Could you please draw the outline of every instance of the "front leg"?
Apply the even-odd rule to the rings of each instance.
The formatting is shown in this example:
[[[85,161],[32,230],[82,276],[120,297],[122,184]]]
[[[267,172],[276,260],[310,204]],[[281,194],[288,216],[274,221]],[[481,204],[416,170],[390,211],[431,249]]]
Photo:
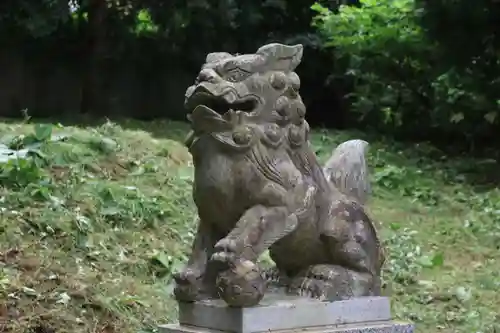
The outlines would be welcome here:
[[[296,229],[299,220],[295,214],[290,214],[287,207],[266,207],[262,205],[258,205],[247,210],[239,220],[235,227],[227,236],[216,243],[214,253],[211,259],[224,262],[229,262],[237,258],[256,262],[260,255],[268,249],[273,244]]]
[[[224,238],[216,243],[212,260],[227,264],[228,269],[220,274],[217,281],[218,294],[231,306],[252,306],[257,304],[263,296],[267,285],[259,269],[255,263],[262,253],[279,240],[296,230],[299,220],[309,215],[313,206],[316,189],[311,186],[306,188],[301,187],[304,191],[297,193],[291,193],[275,183],[268,183],[257,196],[259,203],[247,210],[238,221],[234,229]]]
[[[274,183],[270,183],[260,191],[259,196],[261,204],[257,204],[246,211],[238,221],[234,229],[225,237],[216,243],[212,259],[224,262],[230,261],[235,258],[241,258],[255,262],[260,256],[265,251],[277,241],[296,230],[299,220],[310,214],[311,210],[314,206],[314,200],[317,189],[312,186],[307,187],[299,196],[297,193],[291,193]]]
[[[296,229],[298,222],[297,215],[288,213],[287,207],[267,207],[260,205],[251,208],[240,218],[235,228],[224,238],[215,245],[215,252],[211,259],[227,264],[227,269],[221,272],[217,280],[216,286],[218,290],[218,294],[229,306],[246,307],[257,305],[264,296],[267,286],[266,281],[256,264],[258,257],[275,242]]]
[[[216,276],[207,270],[208,266],[208,261],[213,252],[213,248],[215,243],[218,238],[212,227],[207,223],[199,219],[198,222],[197,230],[188,262],[182,271],[173,274],[176,285],[174,292],[175,297],[178,301],[191,302],[214,295],[215,282]]]

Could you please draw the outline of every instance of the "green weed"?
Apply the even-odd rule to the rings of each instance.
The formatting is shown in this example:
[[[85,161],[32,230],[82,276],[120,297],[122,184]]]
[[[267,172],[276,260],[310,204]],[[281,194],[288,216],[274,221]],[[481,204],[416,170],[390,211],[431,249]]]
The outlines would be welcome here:
[[[193,170],[190,155],[180,142],[187,129],[186,124],[171,122],[150,124],[128,121],[84,128],[55,126],[50,124],[0,124],[0,326],[10,332],[45,331],[66,332],[152,332],[158,324],[175,320],[176,310],[172,297],[171,273],[179,269],[186,260],[194,230],[195,210],[191,197]],[[493,332],[500,329],[497,311],[500,300],[495,294],[500,285],[500,266],[498,255],[500,240],[500,190],[477,187],[472,181],[478,161],[452,160],[430,145],[405,146],[375,138],[365,138],[361,133],[315,130],[312,136],[313,145],[320,159],[325,160],[335,145],[346,139],[360,137],[370,141],[369,163],[372,170],[373,196],[369,204],[370,212],[377,222],[388,257],[383,277],[385,291],[392,296],[394,314],[398,319],[415,321],[419,332]]]

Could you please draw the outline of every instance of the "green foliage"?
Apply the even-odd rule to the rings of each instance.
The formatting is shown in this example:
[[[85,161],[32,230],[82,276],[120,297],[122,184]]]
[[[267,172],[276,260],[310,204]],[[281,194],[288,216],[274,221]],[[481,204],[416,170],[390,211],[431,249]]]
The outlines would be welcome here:
[[[4,134],[2,152],[6,157],[1,161],[0,196],[0,256],[12,260],[0,266],[0,296],[5,302],[1,304],[7,312],[7,322],[9,332],[22,332],[35,329],[38,324],[46,330],[73,327],[75,332],[86,332],[102,322],[120,331],[134,332],[156,328],[156,317],[166,321],[174,314],[168,310],[172,304],[168,297],[171,292],[171,270],[177,270],[186,259],[185,250],[192,240],[193,211],[189,191],[193,168],[183,160],[187,154],[181,144],[164,138],[160,143],[144,132],[125,132],[118,125],[108,124],[87,130],[49,125],[0,125],[0,133]],[[41,261],[50,260],[50,265],[37,267],[36,284],[29,282],[33,277],[30,273],[18,274],[30,254]],[[58,290],[44,293],[54,279],[58,280]],[[174,169],[172,159],[176,153],[176,163],[182,162],[182,167]],[[51,313],[42,319],[37,313]],[[70,312],[72,320],[62,320]],[[156,315],[143,314],[146,309]],[[95,276],[98,271],[105,279]],[[41,264],[37,260],[30,265]]]
[[[454,64],[441,56],[439,41],[430,40],[420,23],[423,10],[415,6],[415,0],[386,0],[382,1],[362,0],[360,7],[341,6],[338,12],[333,12],[316,3],[312,8],[318,13],[313,23],[325,38],[325,47],[331,49],[337,65],[332,75],[345,81],[352,87],[352,93],[347,96],[352,103],[352,110],[357,119],[374,127],[394,133],[405,133],[438,132],[473,137],[487,131],[492,125],[497,126],[497,114],[500,110],[497,99],[491,92],[491,87],[498,85],[496,77],[488,79],[485,72],[478,69],[485,64],[471,64],[466,71],[456,69]],[[414,122],[418,119],[418,125]]]
[[[137,23],[135,29],[134,28],[136,34],[153,33],[157,33],[159,28],[154,22],[148,10],[142,9],[137,14]]]
[[[19,154],[2,160],[2,168],[16,160],[18,173],[5,174],[0,183],[0,294],[12,316],[7,321],[9,332],[25,332],[40,324],[47,329],[87,332],[104,323],[121,332],[151,331],[160,323],[175,319],[175,304],[172,300],[171,274],[185,263],[194,232],[195,210],[191,195],[193,169],[189,154],[180,142],[187,131],[185,124],[165,122],[141,123],[127,121],[120,124],[111,123],[85,128],[22,124],[9,125],[0,123],[0,131],[7,148]],[[478,191],[471,183],[473,174],[483,173],[482,166],[488,165],[487,161],[443,159],[443,153],[429,145],[408,146],[377,138],[366,138],[371,144],[368,162],[372,170],[373,196],[369,205],[371,215],[380,223],[378,228],[387,256],[382,282],[394,301],[394,314],[398,319],[415,321],[420,330],[436,333],[447,329],[456,332],[493,332],[498,322],[496,313],[500,304],[495,292],[500,286],[498,247],[500,243],[500,225],[497,220],[500,209],[500,191],[496,189]],[[334,145],[363,133],[312,130],[312,143],[322,160],[327,159]],[[19,152],[28,147],[40,153],[20,157]],[[271,266],[272,260],[265,255],[260,262]],[[437,157],[438,162],[429,158],[429,154]],[[35,165],[20,161],[37,161]],[[154,137],[149,133],[162,133]]]
[[[7,137],[7,144],[0,144],[0,185],[9,186],[22,187],[31,186],[44,180],[44,173],[41,168],[45,165],[45,156],[39,148],[44,143],[52,139],[52,125],[36,125],[32,134],[27,135],[23,135],[11,137]],[[37,192],[42,193],[47,191]],[[55,138],[56,140],[61,138]]]
[[[399,127],[405,122],[405,113],[427,113],[425,105],[414,103],[418,98],[427,93],[421,83],[427,81],[430,68],[430,46],[424,42],[421,30],[412,18],[413,1],[409,0],[385,1],[381,2],[365,0],[361,2],[362,7],[341,6],[337,15],[317,4],[313,8],[319,13],[314,22],[327,39],[325,46],[333,48],[340,68],[336,75],[345,76],[352,82],[353,92],[350,97],[353,103],[353,110],[362,118],[382,126]]]
[[[58,45],[64,59],[76,58],[75,53],[89,55],[75,60],[91,67],[104,65],[108,58],[123,59],[131,57],[145,67],[140,72],[157,72],[158,62],[181,61],[187,71],[195,71],[208,52],[222,50],[235,53],[252,52],[265,42],[301,43],[306,46],[306,57],[298,70],[304,82],[325,85],[344,93],[352,112],[348,114],[350,125],[368,125],[376,130],[407,137],[415,136],[435,139],[445,135],[473,142],[484,138],[491,139],[500,129],[500,101],[497,93],[500,89],[498,52],[500,45],[497,35],[498,25],[495,19],[500,13],[497,5],[487,0],[472,3],[468,1],[422,0],[354,0],[335,2],[321,0],[315,4],[312,0],[295,1],[273,0],[252,1],[248,0],[199,1],[105,0],[98,9],[87,0],[72,0],[70,6],[66,0],[9,0],[2,4],[0,27],[12,41],[20,35],[34,37],[35,44],[20,38],[20,44],[29,49],[26,54],[37,59],[38,51]],[[304,96],[317,94],[320,90],[305,83],[302,91]],[[82,105],[106,105],[105,101],[86,101]],[[88,99],[107,99],[89,92]],[[109,86],[103,82],[93,86]],[[84,49],[93,44],[95,49]],[[98,73],[89,68],[87,73]],[[256,38],[241,38],[250,35]]]
[[[387,260],[383,274],[383,283],[394,302],[393,312],[397,318],[413,320],[421,331],[440,332],[449,329],[455,332],[490,332],[498,328],[498,318],[492,310],[497,302],[489,298],[489,290],[500,284],[500,276],[496,273],[489,275],[499,264],[498,260],[479,259],[474,256],[494,255],[500,243],[500,226],[498,219],[500,192],[496,189],[478,190],[474,185],[478,180],[477,175],[486,173],[490,164],[494,175],[498,166],[493,162],[470,159],[452,159],[439,150],[427,144],[404,145],[359,133],[329,135],[327,131],[317,131],[312,133],[312,139],[321,160],[327,160],[333,146],[345,140],[360,137],[370,142],[368,161],[372,171],[373,197],[369,205],[373,217],[381,223],[379,228],[386,251]],[[481,264],[482,260],[488,260],[487,264]]]

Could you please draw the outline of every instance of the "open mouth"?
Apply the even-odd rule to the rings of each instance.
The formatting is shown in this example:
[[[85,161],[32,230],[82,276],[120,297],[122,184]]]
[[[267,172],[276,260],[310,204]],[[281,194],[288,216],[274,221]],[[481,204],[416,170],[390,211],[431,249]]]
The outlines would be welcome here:
[[[246,112],[251,112],[256,109],[257,105],[257,101],[252,98],[248,98],[244,100],[237,101],[233,103],[226,101],[224,97],[217,97],[209,93],[205,92],[197,92],[189,98],[187,107],[189,111],[193,111],[195,107],[199,105],[203,105],[221,115],[225,114],[231,110],[236,110]]]

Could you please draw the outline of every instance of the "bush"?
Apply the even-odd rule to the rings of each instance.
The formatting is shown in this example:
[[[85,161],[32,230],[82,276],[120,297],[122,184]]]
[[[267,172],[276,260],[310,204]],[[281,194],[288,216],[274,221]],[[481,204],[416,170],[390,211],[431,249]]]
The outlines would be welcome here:
[[[482,134],[490,132],[497,121],[496,116],[499,109],[499,101],[494,99],[485,87],[497,83],[487,79],[483,71],[479,70],[480,64],[474,61],[464,69],[455,67],[453,63],[442,56],[440,44],[429,37],[421,24],[424,9],[416,6],[414,0],[361,0],[359,7],[341,6],[337,12],[333,12],[316,3],[312,8],[318,13],[313,23],[321,33],[324,39],[324,47],[331,49],[337,65],[332,74],[332,78],[344,80],[351,88],[351,93],[346,96],[352,104],[351,110],[352,120],[362,122],[382,131],[409,136],[431,136],[447,134],[473,139]]]

